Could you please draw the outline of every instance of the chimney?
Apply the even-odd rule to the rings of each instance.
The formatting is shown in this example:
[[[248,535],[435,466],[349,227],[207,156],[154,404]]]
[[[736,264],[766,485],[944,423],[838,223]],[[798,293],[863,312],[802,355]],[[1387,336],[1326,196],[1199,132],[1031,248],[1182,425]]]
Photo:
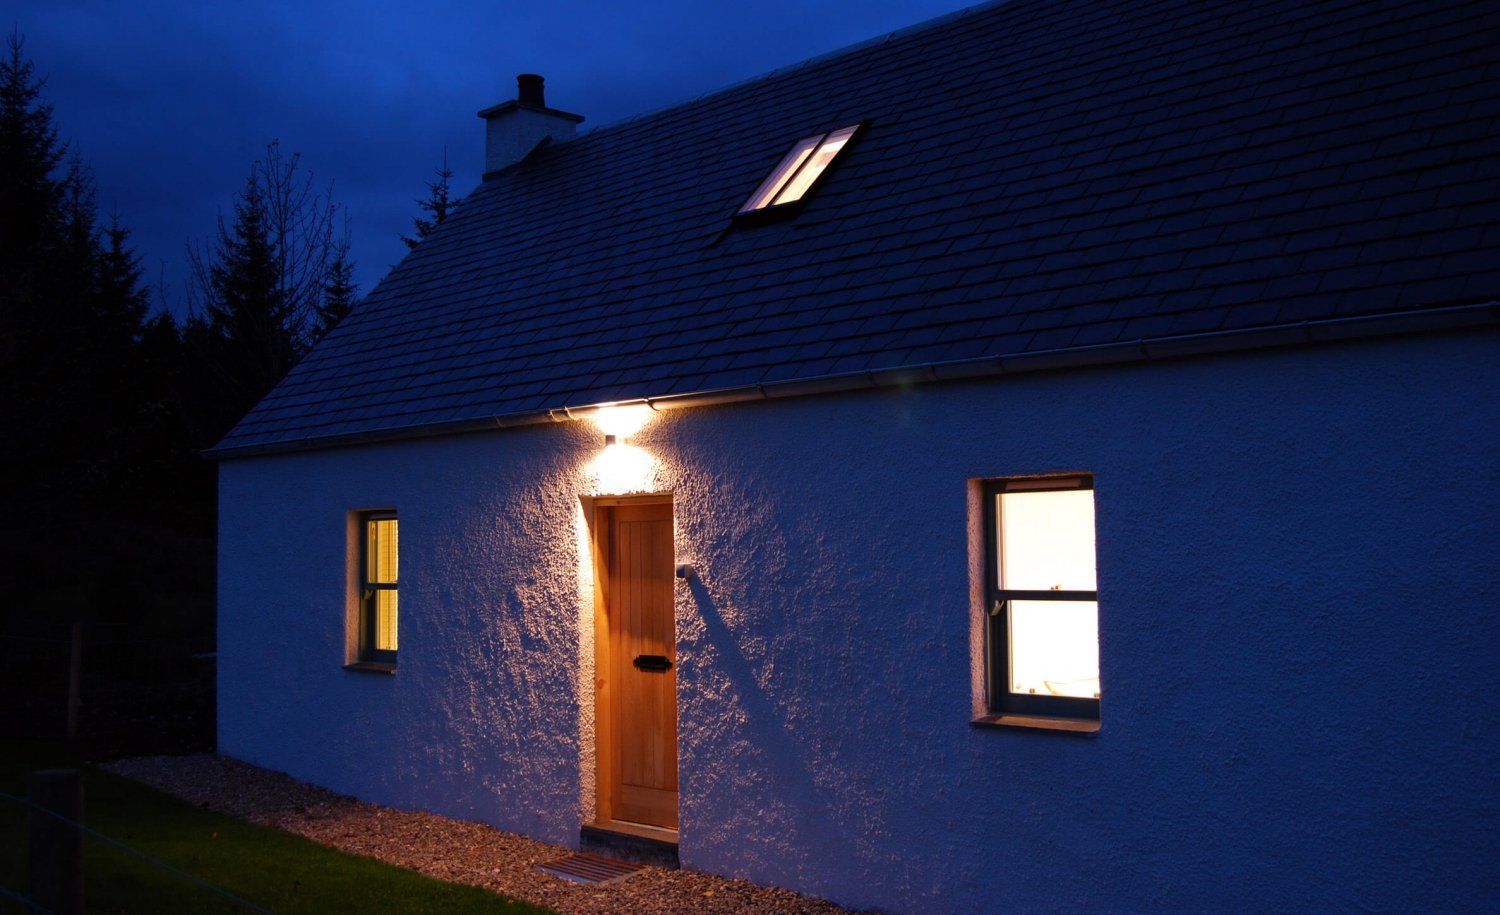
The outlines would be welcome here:
[[[519,162],[546,139],[560,140],[573,136],[577,124],[584,120],[583,116],[545,107],[542,76],[532,74],[520,74],[517,78],[518,98],[480,111],[477,115],[486,121],[486,147],[484,171],[487,175]]]
[[[542,76],[534,74],[519,74],[517,78],[518,86],[518,102],[521,106],[540,109],[545,108],[544,97],[544,80]]]

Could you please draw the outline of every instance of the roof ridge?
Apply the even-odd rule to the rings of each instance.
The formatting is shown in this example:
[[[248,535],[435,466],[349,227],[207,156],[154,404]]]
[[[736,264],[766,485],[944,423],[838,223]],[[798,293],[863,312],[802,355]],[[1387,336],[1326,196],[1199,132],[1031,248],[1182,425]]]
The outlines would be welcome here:
[[[687,106],[706,102],[741,89],[861,51],[876,47],[974,15],[983,10],[1010,4],[1014,0],[985,0],[979,3],[964,7],[914,24],[858,41],[849,45],[745,78],[691,97],[672,102],[607,123],[586,129],[572,137],[556,142],[558,146],[568,145],[657,117]]]

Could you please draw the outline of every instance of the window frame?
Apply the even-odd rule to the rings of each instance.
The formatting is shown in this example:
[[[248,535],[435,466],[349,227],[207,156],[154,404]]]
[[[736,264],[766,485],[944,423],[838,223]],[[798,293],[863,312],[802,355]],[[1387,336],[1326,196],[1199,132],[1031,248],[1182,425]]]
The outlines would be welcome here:
[[[377,615],[378,610],[376,596],[379,591],[391,591],[398,595],[397,624],[399,632],[399,569],[400,565],[398,513],[393,509],[362,512],[358,514],[359,551],[357,581],[359,591],[357,664],[396,667],[398,653],[397,649],[380,649],[376,647]],[[387,520],[397,522],[397,570],[393,582],[371,581],[370,558],[373,523]]]
[[[992,715],[1056,719],[1098,723],[1100,715],[1100,699],[1093,698],[1012,693],[1010,689],[1010,601],[1088,601],[1098,605],[1098,589],[1085,591],[1044,591],[1002,588],[1000,580],[1001,549],[998,509],[999,495],[1008,492],[1066,492],[1095,489],[1092,474],[1069,474],[1060,476],[1007,478],[982,481],[981,489],[985,576],[985,598],[982,610],[984,616],[986,705]],[[1097,567],[1097,525],[1091,545]]]
[[[844,152],[862,132],[868,122],[861,121],[797,139],[735,213],[736,220],[752,220],[793,212],[805,204],[815,190],[842,159]],[[816,158],[820,149],[832,138],[844,133],[841,145],[796,198],[778,202],[778,198],[793,185]],[[756,200],[765,198],[765,203],[755,206]]]

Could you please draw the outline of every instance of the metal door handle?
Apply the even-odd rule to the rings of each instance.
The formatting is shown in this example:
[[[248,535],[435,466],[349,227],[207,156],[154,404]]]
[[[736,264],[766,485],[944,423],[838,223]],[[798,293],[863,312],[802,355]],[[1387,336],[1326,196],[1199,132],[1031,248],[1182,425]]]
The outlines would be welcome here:
[[[672,667],[672,663],[667,657],[659,655],[643,655],[636,656],[633,662],[635,667],[643,671],[650,671],[663,672],[668,670]]]

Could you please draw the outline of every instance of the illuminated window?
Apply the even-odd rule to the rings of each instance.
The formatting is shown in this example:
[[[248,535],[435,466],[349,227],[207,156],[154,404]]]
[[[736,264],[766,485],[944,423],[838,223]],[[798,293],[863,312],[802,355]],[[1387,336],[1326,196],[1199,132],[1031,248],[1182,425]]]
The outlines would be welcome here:
[[[1081,719],[1098,719],[1100,690],[1093,484],[1090,477],[996,480],[984,486],[988,601],[989,705],[994,713]]]
[[[856,124],[827,133],[800,139],[739,210],[740,215],[779,206],[800,200],[820,177],[861,125]]]
[[[361,516],[362,539],[360,572],[361,590],[359,658],[361,662],[396,664],[398,643],[398,575],[399,553],[398,521],[394,512],[371,512]]]

